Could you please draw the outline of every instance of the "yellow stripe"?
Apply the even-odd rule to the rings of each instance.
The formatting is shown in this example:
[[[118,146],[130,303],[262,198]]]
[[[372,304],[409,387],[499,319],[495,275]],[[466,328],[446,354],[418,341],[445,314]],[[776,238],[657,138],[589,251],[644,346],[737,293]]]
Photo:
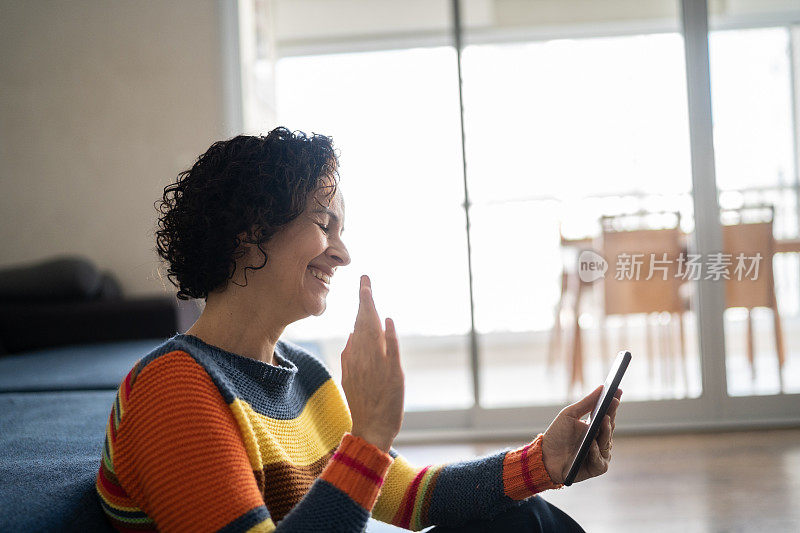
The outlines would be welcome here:
[[[417,468],[410,464],[402,455],[398,455],[394,460],[390,466],[380,493],[373,510],[373,516],[377,519],[384,522],[391,523],[402,503],[406,491],[414,479],[421,468]]]
[[[260,467],[255,461],[261,461],[261,465],[266,466],[279,462],[288,462],[300,466],[307,466],[316,462],[339,444],[344,433],[351,430],[352,423],[348,407],[334,381],[330,378],[310,397],[302,411],[297,418],[286,420],[273,419],[256,412],[249,404],[238,398],[232,403],[231,407],[243,433],[247,435],[252,431],[259,446],[258,450],[260,458],[256,457],[255,450],[249,450],[255,444],[246,442],[251,463],[254,467]]]
[[[121,412],[122,408],[120,403],[120,409],[117,409],[117,405],[120,400],[120,393],[118,389],[115,399],[114,403],[112,405],[112,411],[114,415],[115,428],[118,429],[121,422]]]
[[[247,533],[270,533],[276,529],[275,525],[271,518],[267,518],[266,520],[259,523],[247,530]]]
[[[252,470],[260,470],[264,467],[259,446],[253,426],[249,417],[250,405],[237,398],[230,406],[241,432]]]
[[[119,415],[120,421],[124,414],[127,404],[127,399],[124,394],[124,378],[123,381],[116,391],[119,397],[120,411]]]
[[[412,517],[410,524],[412,528],[419,530],[423,529],[421,522],[421,509],[431,480],[440,467],[441,466],[432,466],[427,470],[419,487],[414,505]]]

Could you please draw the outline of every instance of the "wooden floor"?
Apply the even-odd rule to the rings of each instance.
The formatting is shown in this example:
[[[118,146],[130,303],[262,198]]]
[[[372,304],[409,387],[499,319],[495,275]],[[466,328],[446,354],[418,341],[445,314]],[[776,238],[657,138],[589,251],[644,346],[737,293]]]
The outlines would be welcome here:
[[[544,498],[570,514],[590,533],[660,532],[701,533],[714,532],[800,532],[800,429],[782,429],[753,432],[737,432],[651,436],[616,436],[611,468],[605,475],[562,489],[543,493]],[[466,459],[490,453],[522,442],[482,442],[457,445],[431,445],[413,444],[400,445],[396,448],[413,464],[420,465]]]

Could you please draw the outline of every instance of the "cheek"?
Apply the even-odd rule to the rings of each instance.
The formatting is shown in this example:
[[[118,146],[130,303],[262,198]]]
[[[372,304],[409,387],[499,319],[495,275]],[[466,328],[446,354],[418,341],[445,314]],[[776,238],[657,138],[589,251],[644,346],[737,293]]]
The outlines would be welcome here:
[[[306,239],[310,253],[318,255],[327,248],[327,239],[323,232],[318,228],[315,232]]]
[[[305,235],[303,239],[296,241],[294,252],[294,262],[298,268],[305,270],[309,263],[313,261],[323,254],[326,248],[327,244],[324,236],[316,235]]]
[[[276,257],[275,266],[290,276],[296,276],[298,271],[305,271],[309,263],[324,253],[328,245],[327,238],[321,229],[315,224],[311,224],[307,227],[296,228],[286,233],[280,241],[275,243]]]

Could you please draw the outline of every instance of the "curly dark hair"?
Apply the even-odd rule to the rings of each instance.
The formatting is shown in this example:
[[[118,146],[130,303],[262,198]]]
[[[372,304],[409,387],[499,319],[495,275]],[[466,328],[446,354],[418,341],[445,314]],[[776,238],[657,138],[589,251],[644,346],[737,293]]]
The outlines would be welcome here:
[[[312,133],[310,137],[301,131],[293,132],[284,127],[277,127],[264,136],[239,135],[230,139],[216,142],[187,170],[180,172],[176,182],[165,187],[163,195],[154,205],[160,214],[156,235],[158,255],[168,263],[167,278],[178,288],[177,299],[203,298],[233,277],[237,260],[246,253],[239,248],[242,242],[257,244],[265,259],[259,267],[245,267],[245,286],[247,269],[258,270],[267,263],[267,255],[261,246],[272,238],[279,230],[302,214],[311,195],[322,189],[329,189],[328,199],[335,194],[339,179],[338,169],[339,161],[331,137]],[[245,239],[238,238],[244,232]]]

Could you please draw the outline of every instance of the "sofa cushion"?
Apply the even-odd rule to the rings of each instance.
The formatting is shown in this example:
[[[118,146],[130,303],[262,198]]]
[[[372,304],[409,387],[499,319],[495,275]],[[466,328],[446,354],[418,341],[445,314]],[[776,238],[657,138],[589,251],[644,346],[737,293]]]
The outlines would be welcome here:
[[[170,296],[143,296],[118,300],[99,300],[80,302],[18,303],[0,303],[0,337],[7,351],[12,354],[66,345],[158,338],[166,339],[190,326],[199,314],[199,309],[193,301],[182,302]]]
[[[0,358],[0,392],[66,391],[71,390],[116,389],[136,361],[144,356],[166,339],[157,338],[156,339],[73,345],[10,355]]]
[[[123,296],[121,284],[118,278],[110,271],[105,271],[101,273],[99,287],[96,298],[102,300],[120,300]]]
[[[90,300],[96,298],[102,287],[103,280],[95,265],[86,258],[72,255],[64,255],[37,262],[10,266],[0,269],[0,302],[28,302]]]
[[[0,447],[3,451],[0,461],[0,531],[113,531],[106,519],[94,490],[95,477],[99,468],[106,424],[116,391],[75,391],[46,393],[0,393]]]

